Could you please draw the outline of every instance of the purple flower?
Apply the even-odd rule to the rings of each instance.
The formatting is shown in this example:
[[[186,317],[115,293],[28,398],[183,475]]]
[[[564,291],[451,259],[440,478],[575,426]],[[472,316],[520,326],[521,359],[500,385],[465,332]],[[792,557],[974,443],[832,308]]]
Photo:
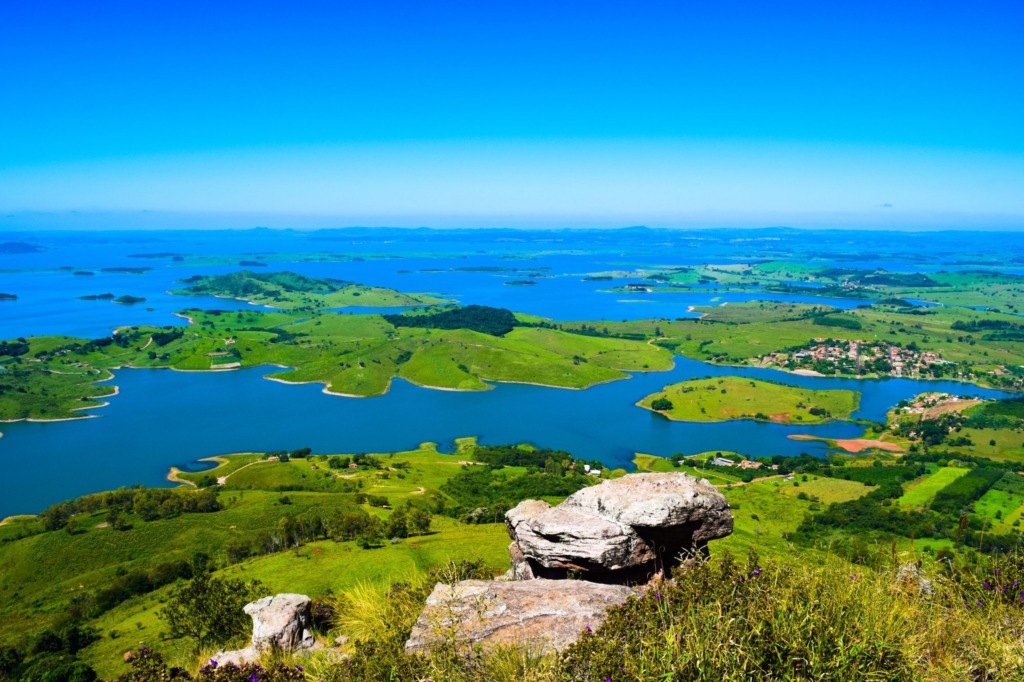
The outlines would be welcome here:
[[[995,568],[995,575],[998,576],[1001,574],[1001,570],[997,568],[996,570]]]
[[[987,590],[991,589],[992,586],[991,585],[988,581],[985,581],[983,585],[983,589]]]
[[[209,664],[211,667],[215,668],[218,666],[218,662],[214,659],[210,659]]]
[[[976,605],[980,607],[982,604],[981,600],[977,600]],[[1024,598],[1024,595],[1022,595],[1022,598]]]
[[[591,633],[593,632],[591,626],[587,625],[585,628],[586,632]]]
[[[254,672],[250,675],[248,682],[259,682],[259,678],[257,674]]]
[[[304,672],[304,668],[300,665],[297,664],[295,667],[300,672]]]
[[[762,574],[762,569],[758,568],[751,573],[752,577],[756,577]]]

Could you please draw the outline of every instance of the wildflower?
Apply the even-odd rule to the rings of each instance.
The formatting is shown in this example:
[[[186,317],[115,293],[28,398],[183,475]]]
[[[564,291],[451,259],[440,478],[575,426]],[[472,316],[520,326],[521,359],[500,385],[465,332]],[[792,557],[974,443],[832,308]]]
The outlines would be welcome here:
[[[593,632],[591,626],[587,625],[585,628],[586,632],[591,633]]]
[[[998,576],[1001,574],[1001,570],[997,568],[996,570],[995,568],[995,575]]]
[[[758,568],[751,573],[752,577],[756,577],[762,574],[762,569]]]
[[[250,676],[248,680],[248,682],[259,682],[259,677],[254,671]]]
[[[215,668],[219,665],[218,664],[217,660],[211,658],[209,662],[210,667]]]
[[[987,581],[985,581],[983,585],[983,589],[988,590],[992,588],[991,584]]]
[[[977,600],[976,604],[980,607],[982,604],[981,600]],[[1024,598],[1024,594],[1022,594],[1022,598]]]
[[[304,668],[300,665],[297,664],[295,667],[300,672],[304,672]]]
[[[850,574],[849,578],[852,581],[857,579],[857,575],[855,574]]]

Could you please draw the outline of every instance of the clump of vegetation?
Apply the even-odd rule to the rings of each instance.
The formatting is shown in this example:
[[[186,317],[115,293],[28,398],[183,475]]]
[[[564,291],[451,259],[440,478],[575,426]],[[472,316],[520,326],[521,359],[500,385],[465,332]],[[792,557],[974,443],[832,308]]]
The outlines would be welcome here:
[[[193,641],[196,653],[205,647],[226,645],[245,635],[251,626],[250,618],[242,609],[247,603],[265,595],[263,585],[258,581],[248,581],[215,578],[201,573],[186,584],[176,588],[160,614],[167,624],[171,635],[175,637],[186,637]]]
[[[449,330],[456,329],[467,329],[499,337],[511,332],[518,324],[514,314],[507,309],[478,305],[448,308],[435,312],[383,316],[386,321],[397,327],[412,327]]]

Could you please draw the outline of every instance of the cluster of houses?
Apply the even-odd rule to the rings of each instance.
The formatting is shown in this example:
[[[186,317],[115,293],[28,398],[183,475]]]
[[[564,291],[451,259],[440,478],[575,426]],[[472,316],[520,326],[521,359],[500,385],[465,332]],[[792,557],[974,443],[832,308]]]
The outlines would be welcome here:
[[[803,369],[825,373],[889,375],[895,377],[915,377],[928,370],[934,365],[949,364],[932,351],[919,351],[879,341],[839,340],[815,338],[812,343],[791,352],[775,352],[760,358],[761,366],[774,366],[790,370]]]
[[[723,457],[715,457],[711,463],[716,466],[729,467],[733,467],[735,466],[741,469],[751,469],[755,470],[763,467],[764,463],[759,461],[747,460],[743,460],[738,463]],[[771,469],[777,469],[779,465],[772,465]]]

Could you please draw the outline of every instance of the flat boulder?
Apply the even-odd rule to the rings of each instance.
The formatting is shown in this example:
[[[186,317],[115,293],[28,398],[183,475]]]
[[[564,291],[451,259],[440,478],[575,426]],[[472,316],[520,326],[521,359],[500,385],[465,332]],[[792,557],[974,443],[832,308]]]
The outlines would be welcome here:
[[[415,625],[405,646],[408,653],[421,652],[440,642],[453,640],[460,645],[511,645],[526,646],[536,652],[559,651],[577,640],[587,628],[595,629],[604,622],[608,608],[622,604],[637,591],[628,586],[601,584],[580,580],[558,580],[536,579],[521,581],[497,581],[467,580],[451,585],[438,583],[427,599],[425,608]]]
[[[645,563],[655,558],[649,546],[628,526],[590,513],[577,511],[563,506],[552,507],[545,502],[531,501],[519,505],[505,515],[509,533],[526,555],[545,567],[572,571],[617,570]]]
[[[668,575],[681,558],[704,552],[710,540],[726,536],[732,532],[733,520],[728,501],[713,485],[684,473],[673,472],[630,475],[578,491],[555,507],[538,500],[525,501],[506,513],[506,525],[513,543],[509,550],[513,565],[508,577],[516,579],[581,577],[596,582],[635,584],[646,582],[657,573]]]

